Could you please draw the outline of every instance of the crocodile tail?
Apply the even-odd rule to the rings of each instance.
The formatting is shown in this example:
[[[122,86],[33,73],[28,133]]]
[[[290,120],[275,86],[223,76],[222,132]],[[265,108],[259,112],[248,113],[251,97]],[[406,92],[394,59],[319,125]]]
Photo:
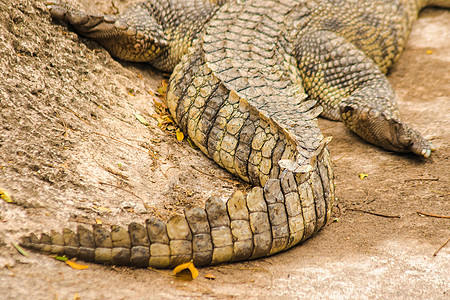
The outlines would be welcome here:
[[[246,194],[238,190],[225,202],[217,197],[212,197],[206,201],[205,208],[192,206],[185,209],[185,214],[172,217],[167,223],[157,218],[150,218],[144,224],[130,223],[127,229],[117,226],[93,225],[91,230],[79,225],[77,232],[64,228],[61,233],[53,231],[49,234],[43,234],[38,239],[34,233],[22,239],[21,246],[41,252],[76,257],[82,260],[106,264],[142,267],[169,268],[190,261],[199,266],[252,259],[267,256],[287,249],[308,238],[325,225],[330,216],[332,200],[334,196],[333,177],[328,151],[325,147],[316,163],[316,168],[307,176],[284,170],[277,179],[269,179],[264,187],[255,187]]]

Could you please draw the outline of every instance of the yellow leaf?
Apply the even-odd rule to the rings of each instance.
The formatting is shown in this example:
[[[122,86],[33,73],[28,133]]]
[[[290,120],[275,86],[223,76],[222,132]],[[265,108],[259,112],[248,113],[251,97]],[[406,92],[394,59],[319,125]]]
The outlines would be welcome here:
[[[135,90],[133,89],[129,89],[127,92],[129,95],[134,97],[135,95]]]
[[[184,139],[184,135],[183,132],[178,129],[176,131],[176,137],[178,141],[182,141]]]
[[[166,80],[163,80],[161,83],[161,85],[157,90],[156,92],[163,97],[165,97],[167,90],[167,85],[168,85]]]
[[[71,267],[76,270],[83,270],[88,268],[90,266],[84,265],[82,265],[77,263],[73,261],[67,260],[66,263]]]
[[[166,122],[173,123],[174,123],[174,122],[171,116],[169,115],[164,115],[163,118]]]
[[[161,114],[168,114],[168,110],[167,106],[164,101],[159,101],[159,99],[154,98],[153,100],[158,113]],[[150,90],[149,93],[151,92]]]
[[[99,219],[95,219],[96,223],[97,224],[101,224],[99,225],[103,224],[101,220]]]
[[[361,180],[362,180],[370,175],[362,173],[361,173],[359,174],[358,175],[360,179]]]
[[[14,202],[11,197],[7,191],[1,188],[0,189],[0,198],[4,200],[9,203],[13,203]]]
[[[148,121],[141,115],[139,114],[135,114],[136,119],[141,123],[146,126],[149,126],[150,125]]]
[[[154,114],[152,117],[156,119],[158,122],[158,126],[161,127],[164,123],[165,122],[160,115]]]
[[[175,267],[173,271],[174,275],[178,276],[184,279],[192,280],[196,278],[199,274],[198,270],[197,270],[192,261],[190,262],[181,264],[176,267]]]
[[[105,212],[110,213],[111,211],[109,208],[100,206],[95,206],[94,204],[93,208],[101,212]]]
[[[215,280],[217,278],[212,274],[208,273],[203,276],[207,279],[211,280]]]
[[[426,54],[430,55],[431,53],[432,55],[433,51],[429,49],[430,50],[426,50]]]

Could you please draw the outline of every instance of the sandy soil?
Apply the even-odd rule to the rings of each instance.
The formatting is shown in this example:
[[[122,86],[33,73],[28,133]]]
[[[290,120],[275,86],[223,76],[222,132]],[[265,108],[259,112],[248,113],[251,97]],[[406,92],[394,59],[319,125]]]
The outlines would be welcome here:
[[[330,149],[334,160],[337,189],[335,221],[307,242],[279,255],[253,261],[200,269],[200,277],[190,283],[171,277],[171,270],[159,271],[89,264],[89,270],[78,271],[48,256],[32,253],[27,257],[20,255],[11,244],[27,233],[74,228],[81,223],[93,224],[97,218],[105,224],[126,224],[132,221],[142,221],[152,215],[167,218],[192,203],[202,204],[211,194],[227,198],[235,189],[244,189],[248,186],[221,169],[185,141],[178,142],[172,133],[160,129],[152,116],[155,112],[153,95],[164,77],[147,66],[116,61],[97,44],[79,36],[63,25],[52,22],[43,2],[31,0],[0,0],[0,186],[14,197],[14,205],[0,200],[0,299],[131,299],[190,297],[227,298],[235,297],[260,298],[419,298],[450,299],[450,244],[432,256],[450,236],[450,219],[419,216],[417,211],[440,215],[450,215],[449,149],[450,131],[450,39],[450,11],[435,9],[425,10],[416,24],[405,52],[389,77],[396,90],[403,119],[414,125],[439,148],[430,159],[420,159],[414,156],[389,153],[361,141],[341,124],[320,119],[319,123],[325,134],[334,136]],[[94,6],[101,12],[112,14],[124,8],[128,1],[96,1]],[[388,218],[368,214],[357,210],[369,211],[401,218]],[[136,114],[143,116],[151,125],[145,126],[136,119]],[[207,272],[216,276],[214,282],[203,277]],[[369,175],[362,181],[358,176],[361,172]],[[86,8],[93,3],[85,0]]]

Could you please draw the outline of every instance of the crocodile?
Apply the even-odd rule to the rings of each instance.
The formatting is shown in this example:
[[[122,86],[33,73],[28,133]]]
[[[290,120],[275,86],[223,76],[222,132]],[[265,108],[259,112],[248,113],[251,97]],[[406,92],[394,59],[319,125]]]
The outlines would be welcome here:
[[[92,231],[80,225],[76,232],[64,227],[61,233],[54,231],[39,238],[34,234],[24,237],[21,245],[45,253],[61,254],[99,263],[145,267],[169,268],[191,260],[197,266],[239,261],[268,256],[288,249],[311,237],[326,225],[330,219],[335,193],[333,169],[327,146],[332,137],[323,137],[317,125],[317,116],[340,121],[364,140],[390,151],[413,153],[428,158],[435,147],[416,131],[400,120],[394,92],[385,75],[401,54],[414,21],[422,8],[430,4],[450,8],[450,1],[398,0],[228,0],[149,0],[134,5],[119,16],[100,15],[83,12],[68,5],[52,2],[47,3],[52,17],[70,23],[80,33],[99,42],[115,57],[128,61],[145,62],[162,71],[171,73],[166,99],[168,108],[183,132],[189,136],[202,152],[228,171],[253,185],[247,193],[238,190],[225,202],[216,196],[206,200],[205,207],[191,206],[185,208],[184,215],[176,215],[167,222],[152,217],[143,224],[132,222],[127,229],[117,226],[94,225]]]

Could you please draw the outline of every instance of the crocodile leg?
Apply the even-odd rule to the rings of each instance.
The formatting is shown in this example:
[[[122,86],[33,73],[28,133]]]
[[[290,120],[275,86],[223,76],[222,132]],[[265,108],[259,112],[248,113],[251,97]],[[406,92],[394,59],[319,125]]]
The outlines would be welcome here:
[[[46,3],[53,18],[64,21],[72,25],[81,34],[95,40],[107,49],[112,56],[128,61],[149,63],[159,70],[170,73],[181,57],[187,50],[193,40],[216,10],[223,4],[223,0],[214,1],[204,0],[185,0],[165,1],[153,0],[137,3],[131,6],[124,12],[118,16],[102,15],[87,13],[71,6],[51,0]]]
[[[346,126],[365,140],[387,150],[399,152],[411,152],[428,158],[435,147],[416,131],[400,120],[398,109],[393,89],[385,76],[371,59],[344,38],[337,35],[333,32],[321,30],[307,32],[300,36],[295,52],[299,67],[302,71],[305,89],[312,99],[317,99],[324,109],[322,116],[330,119],[343,121]]]

